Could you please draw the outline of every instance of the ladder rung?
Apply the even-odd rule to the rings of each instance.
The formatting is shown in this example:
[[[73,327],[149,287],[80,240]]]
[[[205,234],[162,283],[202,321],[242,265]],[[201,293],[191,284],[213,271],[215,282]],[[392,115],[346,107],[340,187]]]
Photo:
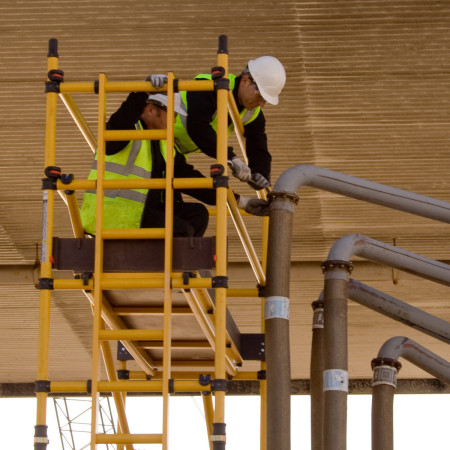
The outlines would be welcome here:
[[[101,330],[99,333],[99,338],[102,340],[128,340],[132,341],[143,340],[162,340],[164,337],[164,333],[162,329],[151,330],[143,329],[119,329],[115,330]]]
[[[98,381],[97,386],[99,392],[157,392],[159,393],[163,392],[163,380],[159,380],[131,381],[130,380],[108,381]],[[172,387],[174,392],[194,392],[194,393],[211,390],[211,385],[201,385],[199,381],[191,380],[193,381],[185,380],[175,380]]]
[[[99,444],[162,444],[162,434],[96,434],[96,443]]]
[[[102,239],[116,239],[114,240],[121,239],[164,239],[165,235],[165,228],[140,228],[138,229],[103,229],[101,235]]]

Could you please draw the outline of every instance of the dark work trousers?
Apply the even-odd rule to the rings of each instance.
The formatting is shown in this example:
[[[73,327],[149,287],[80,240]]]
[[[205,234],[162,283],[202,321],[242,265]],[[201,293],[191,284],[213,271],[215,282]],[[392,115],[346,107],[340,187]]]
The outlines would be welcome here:
[[[192,237],[190,236],[202,237],[208,225],[209,216],[207,208],[202,203],[189,203],[174,201],[174,208],[173,231],[173,237]],[[165,225],[165,210],[152,208],[147,206],[144,211],[141,223],[141,228],[163,228]]]

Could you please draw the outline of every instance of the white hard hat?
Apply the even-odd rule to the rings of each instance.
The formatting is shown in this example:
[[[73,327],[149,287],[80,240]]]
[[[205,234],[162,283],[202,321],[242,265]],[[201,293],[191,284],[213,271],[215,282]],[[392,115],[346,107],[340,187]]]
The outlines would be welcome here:
[[[186,116],[187,116],[187,112],[184,107],[184,105],[181,100],[181,97],[179,93],[174,93],[174,111],[179,114]],[[150,94],[148,98],[149,103],[150,102],[152,101],[157,102],[167,107],[167,95],[161,93],[158,93],[154,94]]]
[[[286,80],[286,75],[284,67],[277,58],[270,56],[262,56],[248,62],[248,67],[251,77],[253,78],[257,85],[261,95],[267,102],[274,105],[278,105],[278,96],[283,88]]]

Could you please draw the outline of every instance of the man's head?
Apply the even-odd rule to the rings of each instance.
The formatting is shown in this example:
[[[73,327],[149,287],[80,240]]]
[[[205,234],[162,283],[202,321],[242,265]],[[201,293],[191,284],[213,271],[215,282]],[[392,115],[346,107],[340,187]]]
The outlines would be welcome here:
[[[258,106],[263,107],[267,102],[274,105],[278,104],[278,96],[283,88],[286,80],[286,75],[284,67],[279,60],[271,56],[263,56],[249,61],[247,68],[243,71],[238,93],[239,102],[247,109],[253,109]]]
[[[140,118],[145,122],[146,126],[150,129],[165,129],[167,126],[167,95],[162,93],[158,93],[154,94],[150,94],[147,100],[147,103]],[[181,101],[181,97],[179,93],[174,93],[174,110],[175,114],[188,115]]]

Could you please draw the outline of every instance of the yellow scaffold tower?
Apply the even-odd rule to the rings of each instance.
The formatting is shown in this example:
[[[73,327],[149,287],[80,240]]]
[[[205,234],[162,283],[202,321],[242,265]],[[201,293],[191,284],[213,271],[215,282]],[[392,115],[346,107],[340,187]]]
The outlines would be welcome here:
[[[59,70],[57,40],[49,40],[48,71],[46,86],[47,110],[45,152],[45,177],[43,181],[43,233],[40,275],[39,359],[36,385],[37,411],[34,450],[46,450],[48,443],[46,409],[49,395],[63,396],[67,393],[90,393],[92,401],[90,449],[102,445],[116,445],[118,449],[134,449],[136,444],[157,444],[164,450],[168,450],[169,402],[172,393],[188,392],[202,395],[210,450],[226,449],[225,399],[228,380],[259,380],[261,396],[261,449],[265,449],[265,365],[263,357],[246,357],[245,352],[263,354],[263,314],[261,314],[261,333],[257,335],[241,335],[227,309],[227,296],[246,297],[262,297],[265,276],[268,218],[263,218],[263,254],[261,263],[254,249],[232,191],[228,186],[227,165],[228,113],[232,118],[241,148],[245,151],[242,123],[232,94],[229,90],[227,38],[220,35],[217,61],[218,75],[211,80],[178,80],[170,72],[164,88],[156,89],[147,81],[112,82],[102,73],[96,82],[64,82],[64,72]],[[53,290],[78,289],[90,300],[93,316],[92,375],[88,381],[48,380],[51,294]],[[210,177],[191,179],[173,178],[174,122],[174,91],[217,91],[217,162],[212,166]],[[103,199],[107,189],[166,189],[165,228],[139,229],[105,229],[103,222]],[[119,180],[105,179],[105,142],[136,139],[167,140],[166,178],[157,179]],[[167,91],[168,102],[167,130],[106,130],[106,99],[109,92],[142,92]],[[63,101],[92,150],[97,152],[97,180],[77,180],[71,175],[64,175],[56,164],[56,122],[58,97]],[[173,190],[185,188],[216,188],[216,236],[212,238],[173,238]],[[163,399],[161,432],[157,434],[136,434],[127,419],[125,405],[127,393],[160,393]],[[258,287],[246,289],[229,289],[227,272],[227,219],[229,214],[232,218],[254,272]],[[76,190],[97,190],[96,237],[85,236],[75,194]],[[111,393],[119,421],[116,433],[98,433],[99,395],[103,393]],[[96,139],[72,98],[72,93],[91,93],[98,96],[98,130]],[[53,234],[55,193],[59,194],[67,204],[75,237],[59,238]],[[188,315],[195,317],[197,326],[204,335],[203,339],[174,336],[173,322]],[[245,359],[260,359],[260,370],[253,372],[239,372]],[[75,276],[70,279],[54,278],[54,270],[73,270]],[[130,301],[139,291],[156,293],[139,302]],[[114,363],[110,341],[118,341],[119,362]],[[175,289],[184,293],[184,304],[174,300],[173,293]],[[127,360],[132,360],[141,370],[129,370]],[[242,350],[246,337],[253,346],[251,350]],[[101,360],[103,360],[107,379],[101,379]],[[258,195],[265,199],[265,191],[259,191]],[[204,358],[194,358],[200,353]]]

